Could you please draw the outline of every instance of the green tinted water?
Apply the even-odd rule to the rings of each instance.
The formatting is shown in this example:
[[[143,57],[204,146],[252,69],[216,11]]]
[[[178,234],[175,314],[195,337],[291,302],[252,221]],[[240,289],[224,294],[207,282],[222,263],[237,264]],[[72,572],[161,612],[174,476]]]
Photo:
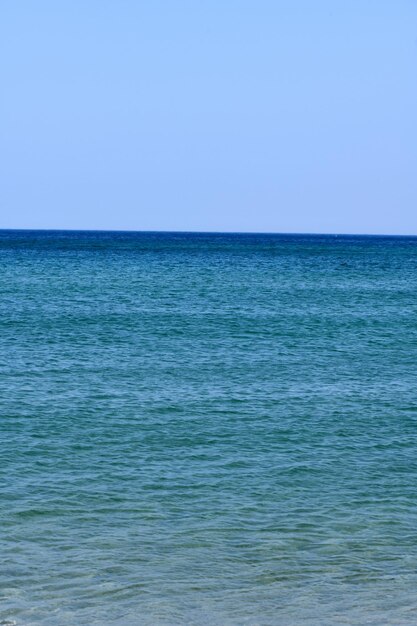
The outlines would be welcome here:
[[[83,625],[258,625],[415,624],[417,620],[417,392],[417,239],[231,235],[4,232],[0,232],[0,441],[1,517],[0,624],[56,626]]]

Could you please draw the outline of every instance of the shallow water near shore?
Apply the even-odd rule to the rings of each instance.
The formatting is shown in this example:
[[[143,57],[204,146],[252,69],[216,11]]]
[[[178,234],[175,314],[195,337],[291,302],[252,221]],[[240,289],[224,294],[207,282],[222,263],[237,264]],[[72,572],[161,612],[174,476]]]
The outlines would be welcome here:
[[[0,231],[0,477],[1,483],[0,624],[56,626],[113,625],[260,625],[413,625],[417,623],[417,238],[332,236]]]

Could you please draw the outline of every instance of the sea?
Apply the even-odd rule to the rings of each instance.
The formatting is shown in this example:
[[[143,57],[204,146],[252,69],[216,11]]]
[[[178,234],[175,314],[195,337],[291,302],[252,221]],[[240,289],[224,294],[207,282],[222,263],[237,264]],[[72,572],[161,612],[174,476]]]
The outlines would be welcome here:
[[[0,625],[5,626],[384,626],[417,625],[417,238],[368,236],[42,231],[4,231],[0,231]]]

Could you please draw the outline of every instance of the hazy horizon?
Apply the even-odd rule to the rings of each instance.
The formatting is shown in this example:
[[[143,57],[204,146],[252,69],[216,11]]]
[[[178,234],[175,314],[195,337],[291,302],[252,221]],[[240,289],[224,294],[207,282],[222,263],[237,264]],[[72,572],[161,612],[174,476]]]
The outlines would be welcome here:
[[[417,238],[417,234],[391,233],[381,233],[339,232],[312,232],[294,231],[290,232],[278,231],[261,231],[215,230],[179,230],[123,229],[89,228],[4,228],[0,227],[0,232],[54,232],[77,233],[81,232],[90,233],[115,233],[138,234],[174,234],[229,235],[246,235],[285,236],[332,237],[357,237],[396,238]]]

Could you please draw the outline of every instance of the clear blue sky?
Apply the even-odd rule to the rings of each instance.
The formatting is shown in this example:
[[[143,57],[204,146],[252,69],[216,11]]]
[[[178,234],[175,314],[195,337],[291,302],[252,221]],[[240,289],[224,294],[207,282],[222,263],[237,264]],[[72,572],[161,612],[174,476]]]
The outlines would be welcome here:
[[[417,0],[131,0],[2,0],[0,8],[0,228],[49,228],[380,233],[417,234]]]

